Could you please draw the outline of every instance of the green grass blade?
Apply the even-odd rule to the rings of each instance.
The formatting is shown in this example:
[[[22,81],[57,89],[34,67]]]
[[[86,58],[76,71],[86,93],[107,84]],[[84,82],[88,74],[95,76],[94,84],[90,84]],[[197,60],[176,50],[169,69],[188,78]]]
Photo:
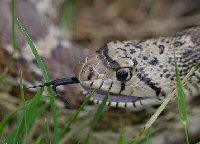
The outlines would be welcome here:
[[[28,139],[28,130],[27,125],[26,110],[26,104],[24,90],[23,82],[22,77],[22,72],[20,72],[20,83],[21,93],[21,97],[23,104],[22,102],[23,108],[24,121],[25,129],[25,143],[29,142],[28,141],[27,137]]]
[[[12,29],[13,33],[12,37],[13,39],[13,51],[12,56],[13,58],[16,52],[17,46],[17,36],[16,21],[17,20],[16,13],[16,0],[12,0]]]
[[[8,115],[1,121],[0,126],[0,135],[1,137],[5,128],[8,124],[9,122],[12,118],[21,108],[22,107],[17,107],[19,108],[15,108],[17,109]]]
[[[89,139],[91,131],[89,131],[85,139],[84,140],[83,144],[89,144]]]
[[[88,103],[90,98],[91,98],[94,93],[96,89],[93,89],[92,91],[84,101],[83,103],[79,108],[69,119],[64,127],[63,134],[62,134],[63,136],[65,132],[66,133],[69,129],[71,125],[74,121],[78,115],[82,110],[87,103]]]
[[[49,82],[50,80],[46,69],[44,63],[43,63],[41,58],[31,38],[28,33],[24,27],[22,23],[18,18],[17,20],[25,37],[27,42],[28,42],[29,45],[36,59],[40,69],[41,69],[43,75],[46,82]],[[50,89],[52,90],[48,89],[50,95],[54,94],[53,93],[52,89]]]
[[[92,121],[91,126],[90,124],[91,129],[93,129],[97,123],[104,111],[106,104],[106,103],[108,99],[108,95],[106,96],[105,96],[97,111],[97,113],[95,115],[93,120]]]
[[[179,108],[181,116],[182,121],[185,122],[187,121],[187,111],[186,107],[185,96],[182,83],[181,80],[178,67],[177,62],[176,65],[176,72],[177,86],[177,90],[179,98]]]
[[[0,135],[1,137],[5,128],[8,124],[9,122],[12,118],[21,108],[22,107],[17,107],[15,111],[14,111],[8,115],[1,121],[0,126]]]
[[[200,64],[200,60],[196,63],[195,68],[195,69],[199,68]]]
[[[30,102],[29,107],[27,107],[26,116],[25,118],[25,115],[22,116],[20,121],[18,122],[17,126],[9,136],[8,135],[7,141],[10,142],[15,142],[13,143],[20,141],[22,138],[23,133],[27,130],[27,134],[28,132],[28,128],[34,123],[35,119],[41,115],[40,111],[37,110],[38,108],[41,109],[43,108],[38,106],[38,105],[40,101],[42,94],[44,90],[44,88],[41,88],[36,94],[34,98]],[[23,112],[24,110],[26,106],[27,105],[22,104],[22,108]],[[20,83],[22,84],[22,79]],[[26,123],[25,121],[26,119]],[[22,89],[22,86],[21,87]],[[47,109],[47,106],[46,107]]]
[[[35,143],[36,144],[43,144],[42,139],[43,141],[43,136],[39,136],[41,137],[38,137]]]
[[[22,129],[22,125],[24,124],[23,120],[24,122],[23,116],[22,116],[19,122],[19,123],[16,128],[13,132],[14,133],[10,133],[12,134],[8,136],[8,140],[7,140],[10,144],[10,142],[14,143],[18,143],[20,140],[20,133],[22,132],[19,132],[25,129]]]
[[[89,144],[89,140],[90,134],[92,130],[95,126],[103,113],[106,106],[106,103],[108,99],[109,95],[108,95],[106,96],[105,96],[102,102],[98,108],[96,113],[91,123],[89,132],[88,133],[85,139],[84,140],[83,144]]]
[[[28,120],[28,126],[31,127],[37,118],[41,116],[39,115],[42,115],[49,106],[48,102],[47,104],[45,104],[41,105],[38,109],[34,109],[37,110],[33,113],[35,114],[26,115],[29,116],[31,117],[28,117],[29,122]]]
[[[120,129],[119,143],[120,144],[125,144],[124,133],[124,128],[122,126]]]
[[[46,82],[49,82],[50,80],[45,67],[39,54],[38,53],[36,48],[31,38],[24,27],[22,23],[19,19],[17,19],[23,33],[33,53],[34,54],[38,64],[42,72],[44,78]],[[51,87],[49,87],[47,88],[49,93],[52,98],[50,99],[51,107],[53,115],[54,125],[55,139],[55,143],[58,144],[60,140],[60,131],[58,121],[56,109],[55,99],[53,95],[53,91]]]
[[[22,117],[18,124],[17,125],[17,126],[13,131],[8,137],[7,140],[9,143],[13,143],[22,142],[22,137],[24,133],[25,128],[24,117]],[[44,113],[47,108],[48,108],[49,104],[44,104],[46,105],[38,106],[36,104],[36,107],[34,113],[29,113],[27,110],[27,127],[30,129],[35,122],[35,121],[40,115]],[[14,136],[14,140],[13,138]]]
[[[12,67],[14,58],[16,52],[17,46],[17,36],[16,32],[17,34],[16,25],[16,0],[12,0],[12,35],[13,47],[13,51],[10,58],[9,59],[7,64],[6,65],[5,69],[4,69],[2,74],[0,76],[0,83],[2,83],[4,79],[4,78],[11,67]]]
[[[69,0],[63,3],[63,7],[61,13],[62,14],[61,17],[60,22],[60,26],[62,30],[68,30],[70,27],[74,16],[76,11],[77,6],[77,2],[79,1],[76,0]]]
[[[21,105],[19,106],[12,112],[3,119],[0,124],[0,136],[1,136],[3,132],[5,127],[7,126],[9,122],[12,118],[19,110],[23,109],[23,106]],[[30,100],[28,101],[26,101],[26,106],[30,105]]]
[[[55,97],[51,95],[50,94],[51,99],[50,100],[52,113],[53,113],[54,127],[55,135],[54,133],[55,139],[55,144],[59,144],[60,140],[60,130],[58,120],[57,111],[56,113],[56,108]]]
[[[33,113],[34,112],[34,108],[37,106],[40,101],[42,97],[42,94],[44,90],[44,87],[40,88],[40,89],[33,98],[30,103],[29,108],[28,106],[28,111],[29,113]]]
[[[51,144],[50,132],[48,120],[45,118],[45,120],[47,131],[48,141],[49,139],[48,143]]]
[[[177,84],[178,99],[179,105],[179,109],[181,117],[182,122],[184,126],[186,139],[187,144],[189,144],[188,132],[187,121],[188,117],[187,115],[187,111],[186,100],[184,91],[182,82],[180,76],[179,68],[176,60],[175,52],[174,51],[175,65],[176,78]]]
[[[69,129],[71,130],[63,136],[63,142],[61,139],[61,143],[66,143],[66,141],[73,137],[78,133],[81,131],[82,131],[83,128],[87,126],[88,126],[92,119],[92,115],[90,114],[85,117],[84,118],[84,119],[76,124],[74,124],[73,129]]]
[[[146,138],[146,143],[144,144],[148,144],[149,143],[150,133],[150,129],[149,127]]]
[[[146,144],[147,142],[148,140],[149,142],[149,138],[154,136],[157,135],[157,134],[162,132],[166,130],[162,128],[163,129],[159,129],[152,132],[149,130],[150,128],[148,130],[147,136],[141,139],[136,142],[133,140],[132,140],[127,144]]]

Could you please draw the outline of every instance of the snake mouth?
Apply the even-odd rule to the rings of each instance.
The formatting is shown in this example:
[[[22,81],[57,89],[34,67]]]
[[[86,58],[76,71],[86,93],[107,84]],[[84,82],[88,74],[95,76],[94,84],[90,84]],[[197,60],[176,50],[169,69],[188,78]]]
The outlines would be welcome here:
[[[109,94],[108,101],[109,102],[124,103],[132,102],[130,103],[132,103],[143,100],[150,98],[151,97],[145,97],[129,96],[121,94],[117,94],[110,92],[105,91],[100,89],[97,89],[94,93],[91,98],[92,101],[103,101],[104,97]],[[82,85],[83,90],[84,88],[84,93],[85,95],[89,95],[91,93],[92,89],[88,87],[83,87]]]
[[[98,104],[102,103],[103,100],[105,96],[109,94],[108,101],[107,100],[106,105],[114,107],[126,108],[130,108],[135,110],[139,110],[144,108],[145,107],[153,105],[158,105],[162,103],[163,99],[164,98],[159,98],[145,97],[129,96],[121,94],[117,94],[110,92],[105,91],[100,89],[97,89],[93,94],[91,98],[89,99],[94,103]],[[83,92],[84,95],[89,96],[92,91],[92,88],[83,86],[81,85]]]

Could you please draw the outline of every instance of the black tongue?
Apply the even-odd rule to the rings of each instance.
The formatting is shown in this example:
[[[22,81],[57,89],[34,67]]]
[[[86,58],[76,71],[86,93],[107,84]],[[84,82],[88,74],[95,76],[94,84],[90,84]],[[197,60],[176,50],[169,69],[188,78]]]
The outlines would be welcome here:
[[[26,89],[33,88],[42,87],[47,86],[51,86],[52,84],[52,87],[55,93],[57,94],[56,87],[62,85],[72,84],[76,83],[80,83],[76,77],[68,77],[70,78],[66,78],[58,79],[45,83],[41,85],[30,87],[29,87]]]

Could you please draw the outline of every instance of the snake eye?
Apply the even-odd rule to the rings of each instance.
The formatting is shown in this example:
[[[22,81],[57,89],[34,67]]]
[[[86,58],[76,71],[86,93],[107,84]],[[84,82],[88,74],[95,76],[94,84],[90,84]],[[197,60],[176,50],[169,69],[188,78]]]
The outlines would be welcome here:
[[[132,75],[130,68],[120,68],[122,69],[118,69],[116,73],[116,76],[119,81],[129,81],[131,79]]]

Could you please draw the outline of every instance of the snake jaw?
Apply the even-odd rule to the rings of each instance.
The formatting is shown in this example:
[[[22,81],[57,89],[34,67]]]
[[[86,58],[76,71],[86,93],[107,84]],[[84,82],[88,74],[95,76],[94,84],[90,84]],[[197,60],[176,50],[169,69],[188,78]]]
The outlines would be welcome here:
[[[163,99],[164,98],[157,98],[145,97],[129,96],[121,94],[117,94],[110,92],[105,91],[100,89],[97,89],[94,93],[90,99],[93,103],[100,104],[103,100],[105,96],[109,94],[108,100],[106,104],[106,105],[114,107],[127,108],[129,108],[137,110],[145,107],[145,106],[161,104]],[[87,87],[80,85],[83,93],[84,95],[89,96],[93,88]]]

